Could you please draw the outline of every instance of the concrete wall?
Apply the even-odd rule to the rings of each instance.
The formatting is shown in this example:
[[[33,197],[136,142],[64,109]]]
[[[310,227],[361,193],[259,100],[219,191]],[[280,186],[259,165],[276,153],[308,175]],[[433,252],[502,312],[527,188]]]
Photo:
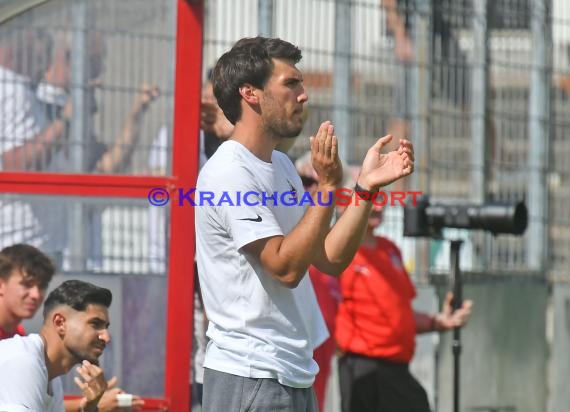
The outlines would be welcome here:
[[[461,411],[509,410],[519,412],[536,412],[545,411],[547,406],[547,385],[546,378],[548,362],[548,347],[546,337],[546,315],[548,303],[548,285],[543,280],[529,277],[510,277],[486,276],[482,279],[467,281],[464,290],[464,296],[474,300],[475,304],[473,315],[469,325],[462,332],[463,352],[461,356],[461,381],[460,385]],[[437,411],[446,412],[453,410],[453,360],[451,348],[451,334],[443,334],[439,350],[438,375],[438,394],[439,400]],[[439,290],[442,297],[445,288],[441,287]]]
[[[549,380],[550,388],[550,393],[548,409],[549,412],[570,412],[570,392],[569,388],[570,370],[570,362],[568,358],[570,351],[570,283],[554,283],[552,287],[552,300],[551,311],[549,311],[551,321],[548,336],[552,346],[550,360]]]

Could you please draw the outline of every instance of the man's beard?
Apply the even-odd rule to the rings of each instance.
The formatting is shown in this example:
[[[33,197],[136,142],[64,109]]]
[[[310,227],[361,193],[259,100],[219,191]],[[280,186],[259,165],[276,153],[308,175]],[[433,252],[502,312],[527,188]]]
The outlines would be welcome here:
[[[289,139],[298,137],[302,130],[303,126],[302,120],[298,126],[294,122],[292,117],[298,115],[296,114],[292,115],[291,118],[287,118],[276,112],[280,112],[279,107],[272,95],[266,92],[265,97],[265,104],[262,110],[266,112],[263,125],[266,132],[268,134],[273,138],[284,138]]]
[[[74,357],[76,359],[76,363],[82,363],[83,359],[88,361],[92,364],[98,366],[99,364],[99,359],[96,357],[91,357],[85,354],[80,353],[80,352],[70,348],[67,348]]]
[[[273,138],[283,138],[287,139],[294,138],[298,137],[303,127],[302,121],[298,126],[294,123],[293,119],[285,118],[279,116],[270,111],[267,115],[264,120],[264,128],[267,134],[268,134]]]
[[[302,129],[302,126],[297,127],[289,124],[285,121],[281,121],[278,123],[274,122],[266,125],[266,130],[272,137],[289,139],[298,137]]]

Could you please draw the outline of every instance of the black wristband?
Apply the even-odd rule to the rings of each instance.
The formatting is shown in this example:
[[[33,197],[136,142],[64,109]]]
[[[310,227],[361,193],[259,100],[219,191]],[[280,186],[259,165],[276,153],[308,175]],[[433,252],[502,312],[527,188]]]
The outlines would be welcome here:
[[[361,187],[357,182],[354,187],[354,191],[361,199],[366,200],[373,200],[374,196],[377,192],[378,191],[375,191],[367,190]]]
[[[79,412],[85,412],[85,408],[84,407],[80,407],[78,411]],[[99,408],[97,406],[93,412],[99,412]]]

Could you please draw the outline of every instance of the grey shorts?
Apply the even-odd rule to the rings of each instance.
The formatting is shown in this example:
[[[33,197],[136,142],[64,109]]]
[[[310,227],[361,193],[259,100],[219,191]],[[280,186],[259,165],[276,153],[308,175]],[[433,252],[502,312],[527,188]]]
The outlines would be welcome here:
[[[312,388],[294,388],[282,385],[276,379],[257,379],[238,376],[205,368],[204,373],[203,395],[202,412],[209,412],[318,412],[318,404]]]

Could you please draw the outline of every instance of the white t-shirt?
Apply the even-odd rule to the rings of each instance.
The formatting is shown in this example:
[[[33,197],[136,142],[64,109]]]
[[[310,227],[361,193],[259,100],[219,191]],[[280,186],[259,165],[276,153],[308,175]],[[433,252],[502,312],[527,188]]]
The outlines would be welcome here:
[[[0,341],[0,412],[17,412],[21,411],[32,412],[60,412],[64,411],[62,383],[58,377],[48,382],[48,372],[45,362],[43,341],[38,334],[31,334],[25,337],[19,336]]]
[[[0,66],[0,170],[3,170],[1,154],[21,145],[41,132],[47,126],[47,120],[44,109],[35,97],[28,78]],[[38,223],[33,214],[29,204],[20,200],[20,195],[4,195],[0,196],[0,248],[17,243],[29,243],[39,247],[43,241],[40,237]]]
[[[279,197],[286,192],[296,191],[299,199],[303,192],[302,183],[292,163],[285,154],[274,150],[271,163],[266,163],[255,156],[241,144],[231,140],[222,144],[200,172],[195,200],[197,262],[204,304],[210,322],[207,333],[210,337],[204,367],[236,375],[255,378],[274,378],[284,385],[301,388],[310,387],[319,368],[312,358],[313,350],[329,336],[308,275],[293,289],[287,288],[264,271],[259,261],[243,252],[242,247],[256,240],[277,235],[287,235],[301,219],[306,209],[302,206],[285,206]],[[264,202],[251,194],[237,205],[237,192],[243,197],[249,192],[272,194],[277,191],[277,202],[270,200]],[[200,192],[213,192],[215,206],[201,205]],[[217,204],[226,191],[234,206],[225,203]]]

